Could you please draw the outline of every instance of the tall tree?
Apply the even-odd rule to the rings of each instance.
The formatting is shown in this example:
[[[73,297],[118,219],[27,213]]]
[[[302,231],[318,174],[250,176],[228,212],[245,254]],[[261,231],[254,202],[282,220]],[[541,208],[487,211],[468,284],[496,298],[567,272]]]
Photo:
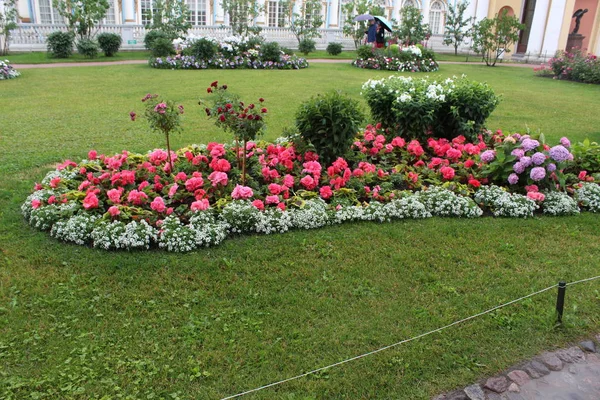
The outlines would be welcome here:
[[[70,30],[76,34],[82,39],[91,39],[94,34],[94,29],[105,16],[109,6],[108,0],[54,0],[54,6],[62,17],[66,19]]]
[[[17,27],[17,23],[16,22],[18,14],[17,15],[16,0],[5,0],[2,7],[0,7],[0,55],[7,55],[9,51],[9,47],[10,35],[11,31]]]
[[[321,36],[318,30],[322,25],[324,21],[321,13],[322,9],[322,4],[320,0],[306,0],[303,2],[299,13],[294,11],[294,2],[290,0],[286,1],[287,14],[286,17],[288,25],[296,37],[299,43],[305,39],[310,39]]]
[[[263,11],[263,7],[260,6],[257,0],[222,0],[222,7],[229,17],[229,23],[232,29],[234,35],[245,36],[251,33],[258,33],[256,28],[253,23],[253,20]]]
[[[343,28],[343,33],[347,36],[352,37],[356,48],[358,48],[362,42],[368,27],[367,25],[367,21],[356,22],[353,20],[357,15],[368,14],[376,16],[384,14],[383,0],[351,0],[346,3],[342,4],[342,11],[345,17]]]
[[[183,0],[153,0],[152,7],[149,17],[151,22],[145,27],[151,30],[158,30],[166,33],[173,39],[180,37],[184,37],[188,30],[192,26],[189,20],[190,13],[189,9]]]
[[[400,15],[400,24],[399,29],[393,32],[393,36],[397,37],[404,45],[413,45],[421,42],[429,36],[429,26],[423,23],[423,16],[418,8],[410,6],[402,8]]]
[[[473,26],[473,42],[472,47],[475,52],[481,55],[487,66],[495,66],[497,61],[502,54],[510,52],[509,47],[517,41],[519,37],[519,31],[525,27],[515,16],[509,16],[506,10],[501,15],[497,15],[492,19],[485,18]]]
[[[471,34],[469,28],[473,22],[473,18],[465,16],[465,13],[469,4],[467,0],[458,2],[453,6],[449,7],[446,17],[445,32],[443,43],[446,45],[454,45],[455,55],[457,55],[458,48]]]

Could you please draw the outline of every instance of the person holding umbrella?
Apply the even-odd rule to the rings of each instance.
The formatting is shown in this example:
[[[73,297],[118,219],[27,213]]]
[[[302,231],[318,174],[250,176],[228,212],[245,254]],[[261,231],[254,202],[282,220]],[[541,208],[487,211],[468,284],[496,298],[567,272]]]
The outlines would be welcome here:
[[[385,46],[385,30],[382,25],[383,24],[377,23],[376,34],[375,47],[378,48],[384,48]]]
[[[365,33],[367,34],[367,37],[366,44],[375,45],[376,42],[377,26],[374,19],[371,19],[367,21],[369,24],[368,29]]]

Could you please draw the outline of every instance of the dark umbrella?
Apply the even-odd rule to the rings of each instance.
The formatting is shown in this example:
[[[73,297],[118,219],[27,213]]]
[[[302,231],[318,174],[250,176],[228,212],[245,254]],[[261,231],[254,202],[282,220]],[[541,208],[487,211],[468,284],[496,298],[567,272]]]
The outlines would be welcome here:
[[[373,18],[379,22],[387,31],[392,32],[392,25],[385,17],[379,16],[374,16]]]
[[[357,22],[361,21],[365,21],[374,19],[374,17],[372,15],[368,14],[361,14],[363,15],[359,15],[354,18],[353,21]]]

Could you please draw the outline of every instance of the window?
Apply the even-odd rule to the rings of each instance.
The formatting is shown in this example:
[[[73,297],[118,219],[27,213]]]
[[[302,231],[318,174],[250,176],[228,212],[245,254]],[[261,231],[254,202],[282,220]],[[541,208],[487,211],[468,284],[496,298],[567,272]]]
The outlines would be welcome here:
[[[106,13],[105,17],[103,20],[103,24],[116,24],[115,5],[113,0],[109,0],[109,8]]]
[[[190,12],[189,15],[189,21],[193,26],[200,25],[207,25],[207,19],[206,0],[186,0],[186,4],[188,7]]]
[[[431,5],[429,15],[429,24],[432,34],[443,34],[444,30],[445,20],[445,10],[442,2],[438,1],[434,1]]]
[[[64,23],[64,19],[60,15],[56,9],[52,5],[52,0],[39,0],[40,23],[45,24],[57,24]]]
[[[140,0],[141,18],[141,22],[143,25],[147,25],[151,23],[152,21],[152,16],[153,12],[152,9],[153,1],[151,0]]]
[[[268,26],[273,27],[285,27],[285,22],[286,8],[284,3],[279,1],[268,1]]]
[[[405,0],[403,4],[403,7],[411,7],[418,8],[418,7],[417,3],[413,0]]]
[[[320,16],[322,22],[325,22],[325,19],[323,17],[323,5],[315,2],[316,3],[309,3],[305,5],[305,15],[307,20],[309,20],[313,19],[318,16]]]

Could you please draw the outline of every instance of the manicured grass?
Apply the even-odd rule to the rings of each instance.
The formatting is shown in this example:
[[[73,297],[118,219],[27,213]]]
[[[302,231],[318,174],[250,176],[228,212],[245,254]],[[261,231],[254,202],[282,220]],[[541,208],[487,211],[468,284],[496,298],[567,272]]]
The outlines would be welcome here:
[[[34,396],[50,398],[169,398],[216,399],[297,374],[416,335],[566,279],[571,281],[599,274],[600,226],[597,215],[523,220],[483,218],[476,220],[436,219],[385,224],[359,223],[273,236],[246,236],[226,241],[221,246],[182,255],[160,252],[108,252],[65,244],[27,226],[18,210],[31,188],[58,160],[84,158],[90,148],[109,154],[125,149],[142,152],[163,145],[161,137],[148,131],[144,121],[129,122],[128,112],[142,110],[141,97],[153,91],[186,106],[185,131],[172,137],[172,146],[230,139],[208,122],[197,102],[210,82],[217,79],[250,101],[263,96],[270,113],[268,139],[276,138],[292,122],[298,105],[314,94],[338,88],[359,99],[360,85],[369,78],[382,78],[390,73],[356,69],[347,64],[315,64],[302,71],[184,71],[154,70],[142,65],[22,70],[21,78],[0,83],[3,97],[9,100],[0,116],[0,295],[0,397],[20,399]],[[314,376],[289,383],[253,396],[262,399],[424,399],[496,372],[524,358],[600,330],[600,291],[598,281],[568,288],[565,326],[553,330],[554,291],[444,332]],[[600,140],[600,87],[536,78],[528,68],[443,65],[439,78],[465,73],[473,79],[488,81],[504,99],[490,120],[490,129],[541,129],[553,142],[562,136]]]
[[[314,59],[327,59],[352,60],[356,58],[356,52],[352,50],[343,50],[340,54],[336,55],[332,55],[328,54],[326,50],[317,50],[306,55],[301,53],[296,50],[296,54],[309,60]]]
[[[94,58],[87,58],[75,52],[73,55],[68,58],[52,58],[45,52],[12,53],[5,57],[10,60],[11,64],[35,64],[88,62],[109,62],[129,60],[146,60],[150,58],[150,51],[121,51],[111,57],[107,57],[100,53]]]

